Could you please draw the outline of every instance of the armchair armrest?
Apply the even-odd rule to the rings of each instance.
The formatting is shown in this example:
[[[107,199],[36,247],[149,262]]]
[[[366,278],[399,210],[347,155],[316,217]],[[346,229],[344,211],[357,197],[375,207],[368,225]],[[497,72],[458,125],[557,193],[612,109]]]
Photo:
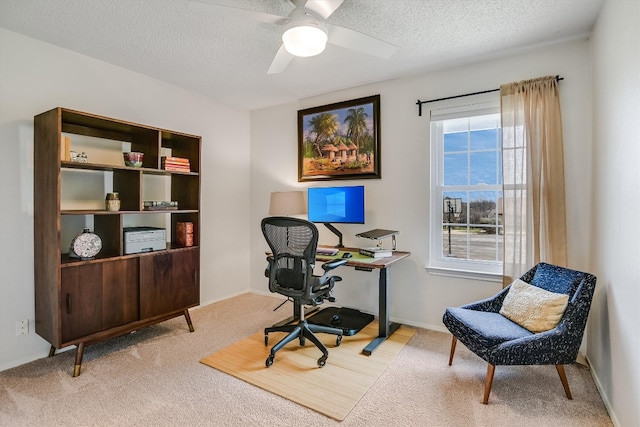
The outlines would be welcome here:
[[[488,362],[495,365],[517,365],[570,364],[576,361],[577,356],[581,341],[582,335],[575,336],[567,333],[567,323],[561,322],[556,328],[540,333],[506,342],[499,345],[488,352],[484,358]]]
[[[499,312],[503,302],[508,292],[509,287],[503,289],[497,294],[491,297],[472,303],[465,305],[460,308],[462,308],[479,311],[490,312]]]

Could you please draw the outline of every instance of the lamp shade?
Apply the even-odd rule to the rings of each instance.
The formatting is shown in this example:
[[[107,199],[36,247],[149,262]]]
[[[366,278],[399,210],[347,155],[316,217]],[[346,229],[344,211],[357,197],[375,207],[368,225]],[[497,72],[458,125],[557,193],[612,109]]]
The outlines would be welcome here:
[[[323,22],[302,9],[295,9],[291,15],[291,21],[287,24],[286,29],[282,36],[282,40],[285,48],[290,54],[300,57],[308,57],[317,55],[324,51],[328,38]]]
[[[276,216],[280,216],[306,214],[307,210],[303,191],[290,191],[288,192],[272,192],[270,198],[269,215]]]

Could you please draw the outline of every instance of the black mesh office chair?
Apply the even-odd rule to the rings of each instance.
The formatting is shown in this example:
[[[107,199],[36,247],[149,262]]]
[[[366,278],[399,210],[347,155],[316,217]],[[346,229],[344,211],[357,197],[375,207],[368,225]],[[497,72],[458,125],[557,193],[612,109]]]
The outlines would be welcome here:
[[[272,365],[277,351],[298,337],[301,346],[305,346],[305,338],[311,341],[324,353],[317,361],[319,368],[324,366],[328,356],[328,351],[325,345],[315,336],[314,332],[336,334],[336,346],[340,345],[344,329],[311,324],[305,320],[304,305],[317,306],[330,297],[330,293],[336,281],[341,281],[340,277],[327,275],[329,271],[348,262],[342,259],[322,264],[325,273],[321,276],[313,276],[318,238],[318,228],[312,223],[301,219],[286,217],[269,217],[263,219],[261,225],[264,236],[271,250],[271,254],[267,258],[268,264],[265,274],[269,279],[269,288],[271,292],[282,294],[293,300],[297,307],[295,311],[300,316],[297,323],[269,327],[265,328],[265,345],[268,345],[268,333],[273,332],[287,332],[288,334],[272,348],[266,362],[267,367]]]

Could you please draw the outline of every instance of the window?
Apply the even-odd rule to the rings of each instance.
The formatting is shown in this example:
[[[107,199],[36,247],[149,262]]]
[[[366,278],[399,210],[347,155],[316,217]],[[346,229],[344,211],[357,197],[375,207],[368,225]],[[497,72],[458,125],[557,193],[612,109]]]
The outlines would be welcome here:
[[[503,254],[501,217],[502,187],[500,117],[497,94],[494,100],[466,106],[432,110],[431,115],[431,166],[432,174],[431,197],[431,228],[430,266],[436,270],[447,270],[460,273],[501,274]]]

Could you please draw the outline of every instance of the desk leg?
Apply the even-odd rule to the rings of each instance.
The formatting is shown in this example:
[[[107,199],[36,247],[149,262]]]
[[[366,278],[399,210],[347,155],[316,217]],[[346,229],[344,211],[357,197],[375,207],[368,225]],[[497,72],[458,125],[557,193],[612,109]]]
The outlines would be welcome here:
[[[361,352],[365,355],[370,356],[377,347],[399,328],[400,324],[390,322],[389,315],[389,284],[390,278],[389,268],[386,267],[379,270],[379,332],[378,337],[374,338]]]

